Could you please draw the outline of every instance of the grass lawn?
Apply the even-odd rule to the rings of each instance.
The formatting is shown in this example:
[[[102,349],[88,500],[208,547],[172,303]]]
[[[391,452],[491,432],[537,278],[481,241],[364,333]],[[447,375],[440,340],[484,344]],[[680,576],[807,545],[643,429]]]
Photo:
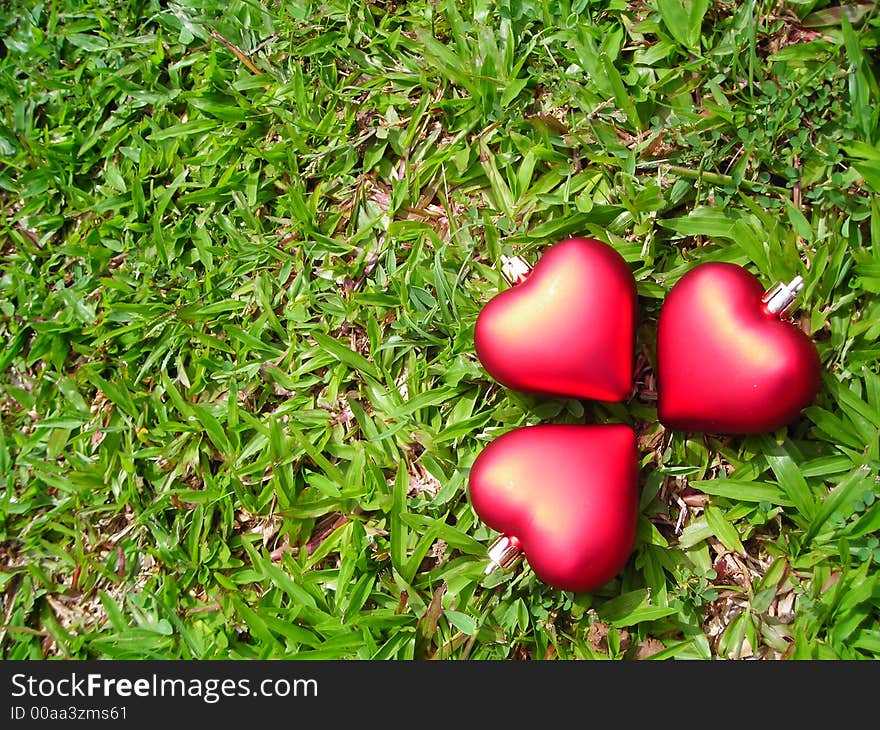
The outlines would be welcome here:
[[[398,3],[110,0],[10,1],[0,15],[0,414],[0,656],[7,658],[813,658],[880,659],[880,367],[880,91],[876,59],[880,14],[873,4],[830,6],[822,0],[724,2],[475,0]],[[667,432],[656,420],[653,367],[657,316],[665,294],[680,275],[706,260],[743,264],[768,286],[799,273],[807,280],[795,318],[817,344],[824,370],[820,394],[797,422],[775,433],[740,438]],[[487,442],[525,424],[628,422],[639,435],[641,501],[637,547],[622,574],[592,595],[561,592],[538,581],[527,565],[483,576],[493,532],[477,519],[465,494],[469,468]],[[546,246],[574,233],[599,237],[621,253],[636,276],[639,301],[635,389],[625,404],[538,398],[503,389],[488,377],[474,354],[473,326],[481,307],[504,286],[499,256],[517,253],[534,262]]]

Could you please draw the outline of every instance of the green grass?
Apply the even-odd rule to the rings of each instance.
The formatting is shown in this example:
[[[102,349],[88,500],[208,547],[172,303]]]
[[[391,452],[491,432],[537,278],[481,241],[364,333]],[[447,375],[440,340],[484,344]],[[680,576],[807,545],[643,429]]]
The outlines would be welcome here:
[[[876,61],[880,16],[871,4],[829,8],[825,2],[540,2],[282,3],[133,0],[13,2],[2,13],[0,75],[0,374],[0,651],[5,658],[708,658],[713,657],[880,658],[880,484],[880,197],[880,96]],[[657,423],[652,391],[656,319],[665,291],[694,264],[721,260],[744,264],[768,285],[799,272],[807,278],[798,318],[817,343],[825,372],[819,398],[794,425],[773,434],[735,439],[667,432]],[[570,595],[543,585],[526,566],[482,577],[492,533],[477,520],[465,497],[469,466],[488,441],[525,423],[632,423],[640,438],[641,513],[637,548],[622,575],[592,595]],[[542,248],[569,234],[594,235],[612,244],[632,266],[641,300],[636,395],[622,405],[542,399],[504,390],[489,379],[473,353],[473,325],[480,308],[504,285],[497,266],[502,252],[537,258]]]

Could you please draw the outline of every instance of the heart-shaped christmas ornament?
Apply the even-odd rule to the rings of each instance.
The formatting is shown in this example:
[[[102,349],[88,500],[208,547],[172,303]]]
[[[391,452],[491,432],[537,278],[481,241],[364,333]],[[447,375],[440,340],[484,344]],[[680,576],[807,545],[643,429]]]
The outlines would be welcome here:
[[[509,431],[488,445],[476,459],[470,471],[469,490],[471,504],[484,523],[503,534],[489,552],[493,562],[505,566],[521,552],[539,578],[555,588],[577,592],[589,592],[604,585],[624,567],[635,541],[638,507],[636,436],[627,425],[608,425],[537,425]]]
[[[636,317],[636,290],[633,276],[625,261],[613,248],[596,239],[570,238],[548,248],[532,270],[521,259],[513,260],[523,266],[510,277],[515,285],[490,299],[477,318],[474,336],[476,352],[487,372],[500,383],[515,390],[545,395],[612,401],[624,400],[631,391]]]
[[[665,426],[674,430],[732,434],[743,434],[773,431],[791,422],[814,397],[820,382],[820,361],[813,341],[792,323],[781,318],[786,315],[803,285],[801,277],[765,292],[758,279],[742,267],[728,263],[704,263],[687,272],[670,290],[662,307],[658,322],[657,365],[658,417]]]

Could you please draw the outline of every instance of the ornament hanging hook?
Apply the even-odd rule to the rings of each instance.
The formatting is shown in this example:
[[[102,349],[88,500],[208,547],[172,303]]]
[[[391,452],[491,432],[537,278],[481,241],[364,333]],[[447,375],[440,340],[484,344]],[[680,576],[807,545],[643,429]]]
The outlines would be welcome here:
[[[531,272],[532,268],[530,264],[521,256],[513,256],[501,255],[501,274],[510,286],[514,286],[525,281]]]
[[[802,276],[796,276],[789,284],[780,283],[769,290],[763,295],[762,300],[765,303],[766,309],[769,313],[778,315],[780,318],[786,316],[793,306],[798,295],[804,288],[804,281]]]
[[[511,567],[521,556],[522,552],[516,540],[506,536],[501,536],[492,543],[488,550],[489,564],[484,571],[484,575],[488,575],[498,568],[507,569]]]

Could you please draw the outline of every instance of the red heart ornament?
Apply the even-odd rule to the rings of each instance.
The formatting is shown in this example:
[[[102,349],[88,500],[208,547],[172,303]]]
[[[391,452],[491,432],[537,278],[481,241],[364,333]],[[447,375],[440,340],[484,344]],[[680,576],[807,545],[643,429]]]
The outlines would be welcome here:
[[[636,290],[633,276],[625,261],[613,248],[596,239],[572,238],[558,243],[547,249],[524,282],[498,294],[487,303],[477,318],[474,335],[476,353],[487,372],[500,383],[515,390],[545,395],[612,401],[624,400],[631,391],[636,313]]]
[[[658,418],[666,426],[674,430],[734,434],[743,434],[773,431],[793,421],[816,394],[820,381],[820,362],[814,343],[792,323],[780,319],[781,312],[773,313],[768,307],[763,287],[757,278],[740,266],[728,263],[705,263],[697,266],[682,277],[670,290],[662,307],[658,322],[657,363]]]
[[[591,591],[605,584],[624,567],[635,541],[638,507],[636,436],[627,425],[609,425],[536,425],[507,432],[486,447],[472,465],[469,478],[469,491],[472,507],[487,525],[503,534],[516,549],[521,550],[538,577],[555,588],[579,592]]]

